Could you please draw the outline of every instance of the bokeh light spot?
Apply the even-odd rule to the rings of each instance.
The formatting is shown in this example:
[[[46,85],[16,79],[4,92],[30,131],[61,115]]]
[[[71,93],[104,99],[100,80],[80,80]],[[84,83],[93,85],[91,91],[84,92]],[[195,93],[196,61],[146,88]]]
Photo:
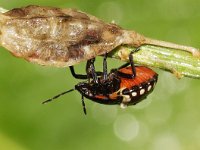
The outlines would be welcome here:
[[[139,123],[133,115],[129,114],[123,114],[125,115],[120,115],[116,120],[114,124],[114,132],[116,136],[120,139],[124,141],[129,141],[137,137],[137,136],[139,132]]]
[[[171,134],[168,133],[168,134],[161,135],[156,138],[153,144],[152,150],[181,150],[181,146],[179,142],[179,141],[175,135]]]

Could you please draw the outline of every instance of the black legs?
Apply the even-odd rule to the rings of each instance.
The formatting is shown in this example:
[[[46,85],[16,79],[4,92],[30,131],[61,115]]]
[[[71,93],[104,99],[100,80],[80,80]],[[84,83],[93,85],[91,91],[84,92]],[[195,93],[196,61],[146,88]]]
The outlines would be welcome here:
[[[86,75],[78,74],[75,73],[74,66],[70,66],[70,70],[73,77],[77,79],[89,79],[91,78],[95,81],[97,81],[97,76],[101,76],[102,74],[102,72],[95,71],[95,69],[94,65],[95,59],[90,59],[92,60],[88,60],[86,66]]]
[[[79,79],[87,79],[89,77],[86,75],[76,74],[73,66],[70,66],[70,70],[72,75],[73,75],[74,78]]]
[[[118,70],[128,66],[131,65],[132,70],[133,74],[129,76],[126,74],[119,72],[118,72],[120,76],[127,78],[131,78],[131,79],[136,77],[136,73],[134,61],[133,57],[133,53],[137,52],[138,50],[139,52],[140,47],[136,48],[135,50],[131,51],[131,53],[129,55],[129,62],[128,62],[124,64],[115,70]]]
[[[132,78],[136,77],[136,72],[134,63],[133,54],[134,53],[140,50],[140,47],[136,48],[135,50],[131,51],[131,53],[129,55],[129,59],[132,69],[133,74]]]
[[[122,77],[132,79],[136,77],[136,72],[134,63],[133,59],[133,55],[131,55],[135,52],[133,50],[129,55],[129,62],[128,62],[124,64],[118,68],[112,71],[118,71],[118,75]],[[129,75],[125,73],[123,73],[119,71],[118,70],[128,66],[131,65],[132,70],[132,74]]]
[[[103,79],[106,80],[107,80],[107,74],[108,76],[107,71],[107,53],[104,54],[103,67]]]
[[[81,95],[82,96],[81,100],[82,98],[82,103],[83,111],[86,116],[87,113],[86,108],[84,100],[84,96],[82,95]]]
[[[87,77],[90,83],[90,77],[92,77],[94,83],[98,83],[97,75],[95,70],[94,61],[95,63],[95,58],[88,60],[86,66],[86,71]]]
[[[134,51],[132,51],[129,55],[129,60],[131,65],[132,71],[133,75],[132,73],[132,78],[136,77],[136,72],[134,63],[133,59],[133,55]]]
[[[103,72],[98,72],[95,70],[94,61],[95,63],[95,58],[88,60],[86,66],[86,75],[78,74],[76,74],[73,66],[70,66],[70,68],[71,74],[72,74],[74,78],[79,79],[88,79],[90,83],[90,78],[92,78],[94,83],[98,83],[98,76],[102,76],[103,74],[103,79],[106,80],[107,78],[107,53],[104,54],[103,67]],[[132,51],[129,55],[129,62],[124,64],[117,69],[120,69],[126,67],[130,65],[131,65],[133,74],[130,78],[134,78],[136,75],[135,65],[134,63],[133,54],[134,52],[139,51],[140,47]]]
[[[98,72],[95,70],[94,61],[95,63],[95,58],[88,60],[86,66],[86,75],[78,74],[76,74],[73,66],[70,66],[70,70],[72,75],[77,79],[88,79],[88,83],[90,83],[90,78],[92,78],[92,82],[98,86],[100,85],[99,81],[102,82],[99,80],[103,79],[103,81],[107,81],[108,80],[107,65],[107,53],[104,54],[103,65],[103,72]],[[133,53],[139,50],[141,48],[138,48],[134,50],[129,54],[129,62],[124,64],[118,68],[113,70],[118,71],[119,75],[126,78],[130,78],[132,79],[136,77],[136,73],[134,61],[133,57]],[[128,66],[131,65],[132,70],[132,74],[128,75],[123,73],[119,71],[118,70]],[[82,95],[81,101],[82,99],[82,105],[85,116],[86,114],[86,108],[84,100],[84,96]],[[54,97],[53,98],[46,101],[44,103],[51,101],[56,98],[68,92],[64,92]],[[107,91],[105,91],[105,95],[107,95]],[[115,87],[118,88],[120,87]]]

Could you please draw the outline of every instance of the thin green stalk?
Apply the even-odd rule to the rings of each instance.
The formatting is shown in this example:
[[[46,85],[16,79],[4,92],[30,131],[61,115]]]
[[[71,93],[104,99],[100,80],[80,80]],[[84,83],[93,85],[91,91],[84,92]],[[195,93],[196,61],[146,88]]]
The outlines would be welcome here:
[[[138,51],[133,54],[135,64],[136,63],[137,64],[146,66],[159,68],[164,70],[169,71],[176,75],[176,77],[180,78],[185,76],[186,77],[200,79],[200,60],[198,57],[194,57],[192,54],[185,51],[178,50],[174,49],[149,45],[143,45],[145,46],[141,46],[139,51]],[[135,47],[121,46],[108,55],[111,57],[125,61],[129,61],[129,53],[135,49]]]

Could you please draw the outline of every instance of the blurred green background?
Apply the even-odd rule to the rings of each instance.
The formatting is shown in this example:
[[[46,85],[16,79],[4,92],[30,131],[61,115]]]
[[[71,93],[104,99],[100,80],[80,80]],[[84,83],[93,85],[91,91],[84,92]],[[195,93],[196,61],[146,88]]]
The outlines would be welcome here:
[[[0,55],[0,150],[82,150],[91,150],[112,149],[119,150],[123,149],[128,150],[136,149],[145,150],[193,150],[200,149],[200,81],[192,79],[186,78],[179,80],[175,78],[172,74],[157,70],[159,74],[159,81],[155,90],[146,100],[135,106],[123,110],[116,106],[107,106],[93,103],[93,102],[86,100],[86,104],[88,115],[84,117],[81,104],[81,97],[78,92],[72,92],[47,105],[41,105],[41,102],[63,91],[74,87],[79,81],[73,78],[70,73],[68,68],[55,68],[39,66],[14,57],[5,49],[1,48]],[[194,0],[122,0],[63,0],[51,1],[49,0],[0,0],[0,6],[7,9],[34,4],[60,7],[65,8],[71,7],[76,8],[96,16],[108,22],[114,21],[122,27],[128,29],[133,29],[149,37],[197,47],[200,47],[199,37],[200,33],[200,0]],[[109,67],[114,68],[123,63],[116,60],[109,60]],[[80,72],[84,70],[85,62],[75,66]],[[97,62],[97,66],[101,66],[101,57]]]

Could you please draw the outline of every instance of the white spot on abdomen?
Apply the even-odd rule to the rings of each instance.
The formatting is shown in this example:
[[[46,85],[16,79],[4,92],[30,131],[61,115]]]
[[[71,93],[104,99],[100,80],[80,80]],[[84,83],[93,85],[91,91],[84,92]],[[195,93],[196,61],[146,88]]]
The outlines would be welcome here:
[[[153,86],[149,85],[147,90],[150,91],[152,87]]]
[[[132,96],[134,97],[137,96],[137,92],[132,92]]]
[[[145,93],[145,89],[141,89],[140,91],[140,95],[143,95]]]

